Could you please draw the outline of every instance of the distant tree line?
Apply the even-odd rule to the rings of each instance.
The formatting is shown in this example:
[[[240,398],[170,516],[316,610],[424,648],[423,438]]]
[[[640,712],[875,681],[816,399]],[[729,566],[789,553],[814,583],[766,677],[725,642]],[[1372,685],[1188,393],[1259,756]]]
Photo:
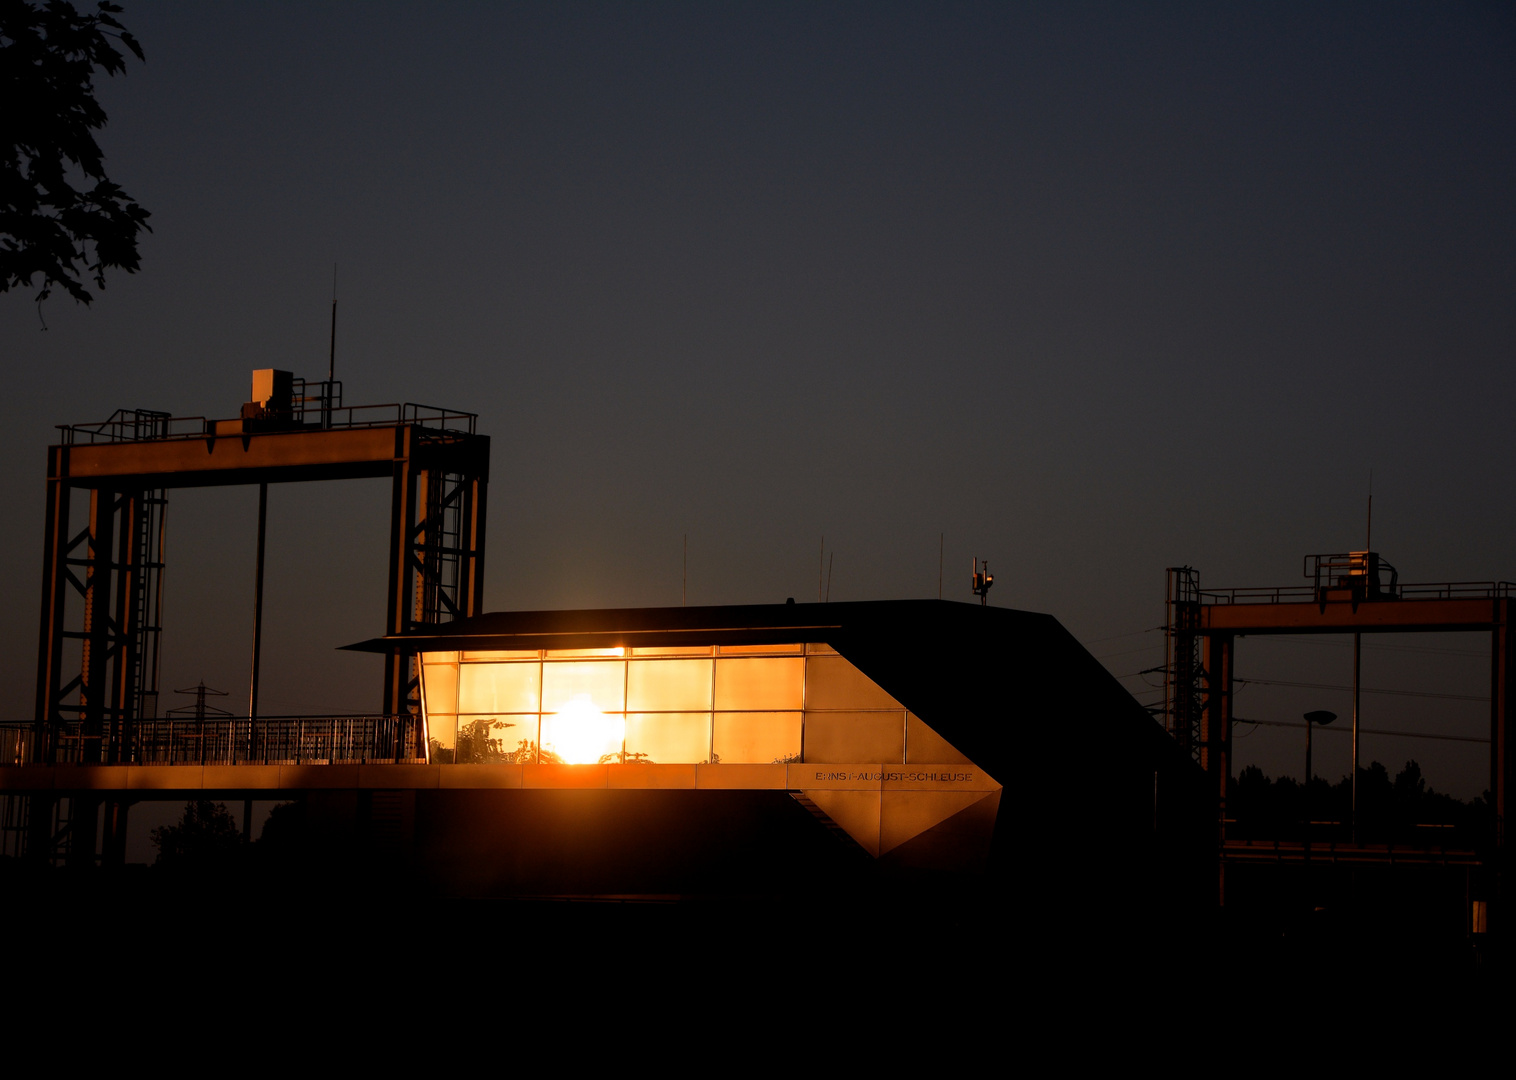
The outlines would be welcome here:
[[[1358,769],[1358,838],[1362,843],[1476,849],[1488,842],[1493,820],[1489,791],[1467,802],[1434,790],[1426,782],[1418,763],[1411,759],[1392,780],[1385,766],[1377,761]],[[1351,833],[1352,785],[1347,775],[1333,784],[1318,776],[1307,785],[1291,777],[1268,778],[1258,766],[1248,766],[1228,784],[1228,838],[1298,840],[1305,835],[1307,821],[1315,822],[1310,831],[1311,839],[1346,841]]]
[[[224,804],[204,799],[187,802],[178,823],[154,828],[149,836],[158,853],[154,865],[170,869],[196,870],[232,867],[246,861],[251,849],[283,849],[299,841],[303,823],[303,806],[296,802],[276,805],[264,823],[260,839],[251,843],[244,837],[233,815]]]

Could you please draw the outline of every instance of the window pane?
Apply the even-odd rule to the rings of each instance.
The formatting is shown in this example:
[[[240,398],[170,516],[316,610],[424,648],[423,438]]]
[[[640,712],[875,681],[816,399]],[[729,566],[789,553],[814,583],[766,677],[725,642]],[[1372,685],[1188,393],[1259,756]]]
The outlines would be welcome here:
[[[491,725],[490,735],[498,741],[501,760],[507,763],[531,763],[536,762],[538,747],[539,718],[534,714],[496,718]]]
[[[806,709],[838,709],[901,708],[900,704],[850,662],[841,656],[813,656],[807,659],[806,680]]]
[[[427,663],[422,666],[423,700],[428,713],[449,714],[456,712],[458,670],[456,664],[448,663]]]
[[[802,652],[802,646],[798,644],[781,644],[777,645],[721,645],[718,650],[721,655],[763,655],[786,654],[798,654]]]
[[[801,657],[788,658],[739,658],[717,660],[715,707],[721,710],[799,710],[804,704],[805,659]]]
[[[634,656],[711,656],[714,649],[710,646],[682,646],[680,647],[638,647],[631,650]]]
[[[518,660],[539,659],[539,650],[512,650],[510,651],[465,651],[462,655],[463,661]]]
[[[806,646],[806,651],[811,654],[818,654],[837,655],[836,650],[825,643],[817,643],[813,642]]]
[[[457,763],[530,763],[536,760],[538,721],[536,715],[528,716],[465,718],[458,724],[455,757]]]
[[[459,713],[535,712],[539,709],[540,664],[533,662],[520,663],[464,663],[459,668]]]
[[[904,759],[904,714],[903,710],[879,713],[806,712],[804,758],[806,762],[863,763],[902,763]]]
[[[455,762],[456,730],[456,717],[448,714],[427,713],[427,722],[430,762],[434,764],[449,764]]]
[[[623,657],[626,653],[626,649],[622,647],[606,648],[547,650],[546,657],[550,659],[560,658]]]
[[[626,663],[622,661],[583,661],[579,662],[551,662],[543,664],[543,691],[542,712],[547,713],[559,712],[575,699],[582,696],[588,699],[594,709],[604,712],[621,712],[624,708],[625,678]]]
[[[455,663],[458,661],[459,653],[455,652],[427,652],[422,654],[422,659],[424,664],[438,664]]]
[[[770,764],[799,760],[801,745],[801,712],[772,712],[768,713],[716,713],[714,720],[714,762],[723,764],[750,763]]]
[[[628,676],[628,709],[642,711],[710,711],[712,696],[712,659],[692,659],[688,660],[662,660],[630,661]]]
[[[551,715],[543,715],[541,723],[541,760],[545,762],[576,764],[597,764],[620,760],[624,748],[625,720],[621,714],[608,714],[590,707],[588,698],[581,696],[569,702],[562,712]]]
[[[644,761],[654,763],[702,763],[708,761],[710,753],[711,715],[707,712],[695,713],[629,714],[626,719],[626,761]]]

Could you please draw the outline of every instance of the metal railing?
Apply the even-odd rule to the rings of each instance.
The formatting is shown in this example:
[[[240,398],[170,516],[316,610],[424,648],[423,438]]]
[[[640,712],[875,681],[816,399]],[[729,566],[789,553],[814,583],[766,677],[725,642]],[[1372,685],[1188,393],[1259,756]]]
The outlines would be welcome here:
[[[1398,583],[1396,590],[1398,599],[1407,600],[1500,598],[1516,595],[1516,583],[1508,581],[1484,581],[1476,582]],[[1199,595],[1203,604],[1267,604],[1316,602],[1319,592],[1311,585],[1253,588],[1204,589]]]
[[[425,760],[425,747],[421,745],[419,719],[408,715],[331,715],[246,718],[164,718],[136,721],[116,764],[139,765],[322,764],[413,763]],[[104,764],[107,754],[102,753],[112,736],[90,732],[82,721],[65,721],[49,731],[55,764]],[[44,757],[34,725],[28,721],[0,722],[0,767],[35,763]]]
[[[335,404],[323,408],[317,398],[308,398],[291,415],[289,430],[353,429],[381,427],[414,426],[448,433],[475,434],[477,414],[440,407],[408,402],[354,406]],[[144,410],[118,410],[108,420],[94,423],[57,425],[63,445],[88,445],[106,443],[196,439],[215,435],[217,421],[203,416],[174,417],[167,413]],[[307,423],[307,414],[320,418]],[[279,429],[263,428],[265,432]]]
[[[145,441],[151,440],[196,437],[204,434],[207,422],[203,416],[175,417],[168,413],[151,410],[134,410],[120,409],[106,420],[100,422],[57,426],[62,433],[62,440],[65,445]]]

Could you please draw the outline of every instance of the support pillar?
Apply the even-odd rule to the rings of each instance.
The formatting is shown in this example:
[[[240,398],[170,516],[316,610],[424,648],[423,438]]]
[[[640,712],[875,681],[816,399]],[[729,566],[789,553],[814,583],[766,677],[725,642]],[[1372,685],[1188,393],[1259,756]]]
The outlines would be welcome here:
[[[108,712],[107,666],[111,653],[111,565],[115,496],[109,491],[90,489],[88,564],[85,585],[80,697],[80,742],[77,759],[85,764],[101,761],[102,735]]]
[[[1359,818],[1359,797],[1358,778],[1360,755],[1361,657],[1361,633],[1353,633],[1351,753],[1350,791],[1351,795],[1350,812],[1351,839],[1353,844],[1358,844],[1360,839]]]
[[[120,495],[114,599],[113,669],[108,709],[107,736],[102,743],[102,759],[110,763],[130,762],[133,756],[138,685],[141,606],[140,595],[144,589],[145,561],[149,554],[143,550],[142,533],[145,492],[133,491]]]
[[[485,552],[487,480],[483,477],[475,475],[468,478],[469,489],[464,517],[463,546],[467,552],[460,569],[459,594],[464,606],[462,617],[470,617],[483,613],[483,595]]]
[[[248,714],[248,734],[245,750],[248,762],[254,761],[261,669],[261,643],[265,558],[268,483],[260,483],[259,490],[256,547],[253,633]],[[231,739],[230,744],[231,754],[236,753],[236,739]]]
[[[1206,689],[1201,716],[1201,753],[1199,761],[1216,799],[1214,838],[1218,855],[1218,900],[1224,904],[1225,895],[1224,866],[1219,857],[1224,840],[1231,758],[1232,693],[1234,637],[1228,634],[1217,634],[1204,637],[1202,664],[1206,680]]]
[[[56,763],[58,711],[57,707],[63,658],[63,631],[70,574],[68,565],[71,487],[60,476],[65,447],[52,447],[49,454],[38,665],[31,758],[35,763],[50,764]],[[33,796],[31,822],[51,817],[51,809],[45,815],[40,812],[44,804],[50,808],[51,800]]]
[[[1495,599],[1495,624],[1492,634],[1490,758],[1490,790],[1494,813],[1493,858],[1495,873],[1493,918],[1497,924],[1491,929],[1500,934],[1508,933],[1505,925],[1512,922],[1507,909],[1512,906],[1512,870],[1508,845],[1511,804],[1511,784],[1516,772],[1516,756],[1513,752],[1513,722],[1516,718],[1516,704],[1513,700],[1512,677],[1516,670],[1516,645],[1513,641],[1511,619],[1513,600],[1509,596]]]
[[[390,635],[403,633],[408,629],[412,600],[410,596],[412,529],[417,501],[416,470],[410,451],[410,428],[400,427],[395,430],[396,445],[392,479],[392,505],[385,633]],[[411,658],[408,654],[386,654],[382,711],[387,716],[397,716],[406,711],[409,694]]]
[[[124,798],[110,798],[104,802],[104,831],[101,846],[101,862],[103,866],[119,867],[125,865],[129,806],[131,802]]]

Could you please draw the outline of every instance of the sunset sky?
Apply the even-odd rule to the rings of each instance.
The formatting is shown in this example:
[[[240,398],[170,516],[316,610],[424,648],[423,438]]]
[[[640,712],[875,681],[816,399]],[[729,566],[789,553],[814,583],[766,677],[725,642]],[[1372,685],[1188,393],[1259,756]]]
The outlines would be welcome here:
[[[1207,586],[1298,583],[1302,555],[1361,547],[1373,470],[1373,542],[1409,581],[1516,579],[1516,19],[1503,4],[902,4],[170,5],[126,1],[122,16],[148,57],[97,87],[111,119],[101,138],[111,176],[153,213],[138,275],[116,275],[88,309],[55,294],[39,315],[27,289],[0,295],[0,347],[10,385],[4,446],[4,715],[32,715],[46,456],[54,424],[102,419],[121,407],[234,417],[259,366],[324,375],[333,263],[340,297],[337,367],[349,404],[410,400],[474,410],[493,441],[486,608],[678,605],[686,533],[691,604],[815,600],[821,536],[834,557],[832,600],[936,596],[942,534],[946,598],[967,601],[971,557],[991,559],[994,604],[1052,612],[1136,691],[1160,656],[1164,567],[1189,563]],[[331,650],[382,631],[387,480],[271,490],[263,702],[267,712],[374,710],[379,700],[378,660]],[[177,491],[170,507],[164,682],[247,692],[256,490]],[[1459,635],[1371,643],[1364,683],[1455,697],[1366,696],[1365,725],[1479,735],[1486,729],[1487,641]],[[1345,642],[1241,643],[1240,676],[1336,685],[1349,678]],[[1433,786],[1467,797],[1484,788],[1482,745],[1385,738],[1363,749],[1392,768],[1416,756]],[[1239,716],[1293,721],[1308,707],[1345,711],[1345,693],[1255,685],[1238,697]],[[1239,727],[1238,763],[1299,772],[1304,733]],[[1320,736],[1317,768],[1335,778],[1346,770],[1345,739]]]

